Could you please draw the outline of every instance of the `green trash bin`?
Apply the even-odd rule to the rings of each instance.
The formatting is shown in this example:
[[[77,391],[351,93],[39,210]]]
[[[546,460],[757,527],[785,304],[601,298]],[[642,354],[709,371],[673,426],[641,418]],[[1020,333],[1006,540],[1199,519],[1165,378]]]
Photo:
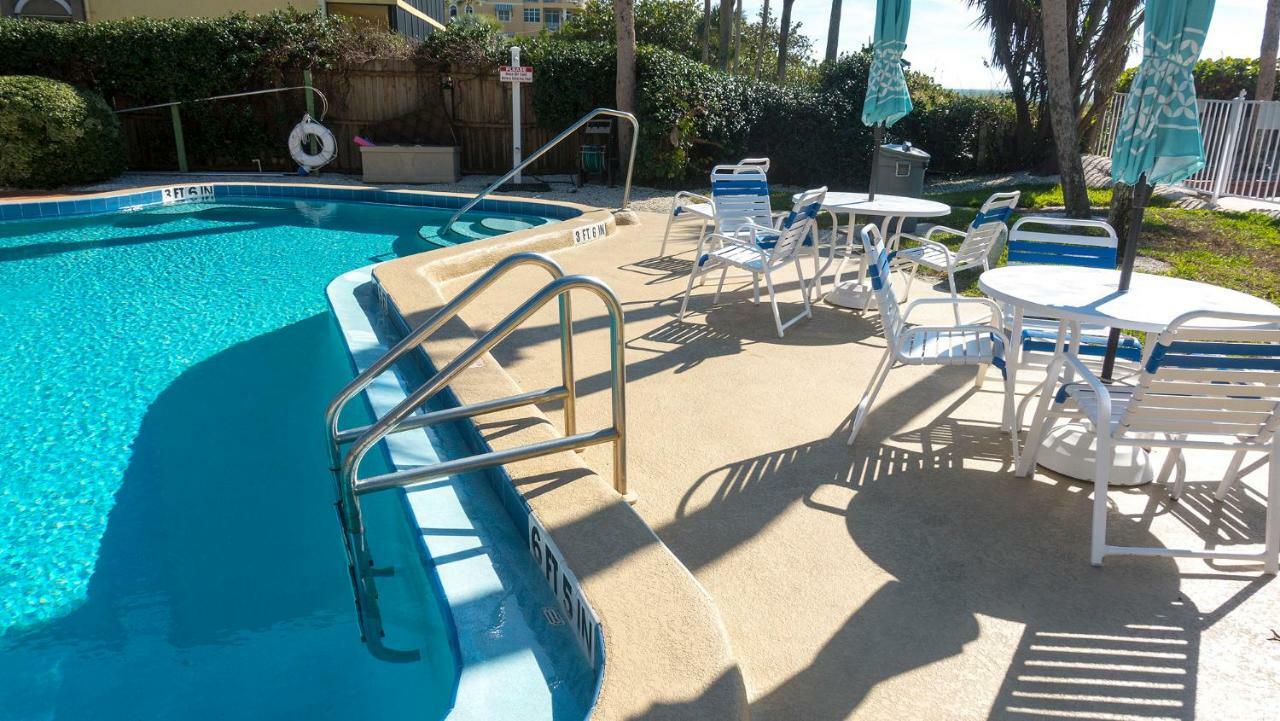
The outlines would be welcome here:
[[[874,171],[875,193],[917,198],[923,197],[924,178],[931,156],[926,152],[907,143],[882,145],[876,159]],[[903,225],[904,232],[915,232],[916,219],[907,219]]]

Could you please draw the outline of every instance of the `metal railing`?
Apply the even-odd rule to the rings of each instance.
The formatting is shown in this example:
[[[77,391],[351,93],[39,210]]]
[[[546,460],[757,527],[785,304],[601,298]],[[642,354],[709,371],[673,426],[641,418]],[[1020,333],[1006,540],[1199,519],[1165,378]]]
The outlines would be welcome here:
[[[1186,187],[1208,194],[1215,201],[1224,195],[1269,200],[1280,198],[1280,102],[1247,100],[1242,90],[1234,100],[1201,99],[1197,101],[1205,160],[1205,167],[1183,182]],[[1114,144],[1123,105],[1129,95],[1117,93],[1102,118],[1093,149],[1096,154],[1110,156]]]
[[[638,121],[633,114],[611,108],[596,108],[585,115],[545,144],[503,176],[483,190],[454,214],[439,231],[440,235],[446,234],[460,217],[475,206],[487,195],[509,180],[556,145],[598,116],[604,115],[628,120],[632,126],[632,140],[624,188],[624,195],[621,208],[626,210],[629,206],[633,170],[637,147],[639,131]]]
[[[624,314],[617,296],[600,280],[583,276],[565,276],[557,263],[543,254],[525,253],[510,256],[494,266],[359,375],[331,400],[325,415],[335,482],[338,513],[343,530],[361,635],[375,655],[392,661],[416,657],[416,652],[395,651],[382,646],[383,633],[374,578],[386,574],[374,567],[366,536],[360,497],[368,493],[604,443],[614,443],[614,487],[630,503],[635,499],[626,492]],[[513,268],[525,265],[540,265],[551,274],[553,279],[373,424],[342,430],[338,419],[347,403],[399,360],[453,318],[480,293]],[[448,460],[425,466],[361,479],[358,468],[371,448],[391,434],[556,399],[564,401],[565,437]],[[558,300],[562,374],[560,386],[452,408],[416,413],[460,374],[552,300]],[[579,434],[576,427],[576,398],[570,292],[586,289],[605,302],[610,318],[612,419],[608,427]],[[340,446],[352,444],[344,456]]]

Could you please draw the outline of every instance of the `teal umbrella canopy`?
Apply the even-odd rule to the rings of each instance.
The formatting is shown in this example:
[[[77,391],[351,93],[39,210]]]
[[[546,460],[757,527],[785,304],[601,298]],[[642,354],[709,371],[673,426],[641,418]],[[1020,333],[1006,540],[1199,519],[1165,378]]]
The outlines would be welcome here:
[[[872,126],[882,123],[886,126],[890,126],[910,112],[913,106],[909,95],[901,61],[905,48],[910,15],[910,0],[878,0],[874,35],[873,56],[862,114],[862,120],[865,125]]]
[[[1149,184],[1181,182],[1205,165],[1192,69],[1200,55],[1214,9],[1214,0],[1161,0],[1147,3],[1145,8],[1143,58],[1123,110],[1112,154],[1112,176],[1114,181],[1135,187],[1144,173]]]

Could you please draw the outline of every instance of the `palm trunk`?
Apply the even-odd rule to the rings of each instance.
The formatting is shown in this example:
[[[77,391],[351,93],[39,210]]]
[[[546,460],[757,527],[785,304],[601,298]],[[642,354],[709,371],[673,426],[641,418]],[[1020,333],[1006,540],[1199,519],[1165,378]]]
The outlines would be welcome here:
[[[633,113],[635,108],[636,68],[636,42],[634,12],[634,0],[614,0],[614,10],[617,44],[616,91],[617,108],[623,111]],[[629,123],[618,122],[620,149],[622,153],[629,154],[632,140],[632,129]]]
[[[769,20],[770,0],[764,0],[763,7],[761,13],[761,27],[757,44],[752,75],[753,79],[758,80],[760,76],[763,57],[765,53],[768,35],[769,25]]]
[[[842,0],[832,0],[827,42],[824,60],[830,62],[836,61],[838,56],[839,32],[840,27],[842,4]]]
[[[1256,100],[1272,100],[1275,96],[1278,44],[1280,44],[1280,0],[1269,0],[1267,5],[1260,56],[1260,67],[1255,96]]]
[[[1043,43],[1048,90],[1048,102],[1060,173],[1062,181],[1067,215],[1074,218],[1088,218],[1090,210],[1084,179],[1082,159],[1079,151],[1077,101],[1073,88],[1069,50],[1067,2],[1053,1],[1042,4]]]
[[[735,8],[733,27],[733,73],[738,74],[741,70],[740,66],[741,52],[741,35],[743,23],[743,0],[737,0]]]
[[[792,8],[795,0],[783,0],[783,8],[780,23],[780,29],[777,70],[777,82],[785,82],[786,72],[788,56],[788,43],[790,35],[790,23]]]
[[[712,11],[712,0],[704,0],[703,26],[702,30],[701,47],[701,62],[708,65],[710,61],[710,42]]]
[[[733,28],[734,22],[733,18],[734,0],[720,0],[719,11],[719,28],[720,44],[718,49],[719,53],[720,68],[726,72],[729,68],[729,62]]]

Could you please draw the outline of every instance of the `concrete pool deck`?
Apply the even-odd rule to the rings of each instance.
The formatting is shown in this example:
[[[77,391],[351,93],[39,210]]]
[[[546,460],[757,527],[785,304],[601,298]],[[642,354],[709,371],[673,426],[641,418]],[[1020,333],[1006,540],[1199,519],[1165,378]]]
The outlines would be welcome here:
[[[884,346],[874,319],[819,304],[813,316],[777,339],[767,305],[754,306],[740,277],[710,309],[711,284],[696,292],[684,324],[674,319],[692,256],[692,224],[674,231],[675,257],[656,259],[665,216],[640,212],[641,225],[622,226],[604,239],[553,253],[567,272],[598,276],[616,290],[627,312],[629,473],[637,513],[708,592],[714,607],[680,615],[680,603],[699,603],[688,588],[667,591],[630,585],[661,578],[628,570],[663,566],[666,557],[632,528],[630,516],[580,484],[584,470],[569,472],[551,460],[516,483],[561,537],[598,540],[575,570],[591,598],[636,594],[652,606],[652,635],[679,639],[680,630],[723,621],[728,647],[704,632],[668,657],[632,658],[632,671],[647,663],[689,679],[681,688],[645,690],[668,704],[638,707],[601,693],[612,718],[712,718],[711,709],[734,709],[735,687],[744,684],[751,719],[767,720],[1044,718],[1269,718],[1280,703],[1280,585],[1248,565],[1150,558],[1109,558],[1102,570],[1089,566],[1087,540],[1092,487],[1038,471],[1032,480],[1012,475],[1007,438],[999,432],[1000,387],[994,370],[984,390],[974,390],[972,369],[896,369],[854,447],[845,446],[851,413]],[[1127,542],[1170,545],[1260,543],[1262,534],[1264,470],[1255,472],[1220,505],[1210,494],[1224,460],[1214,454],[1191,454],[1184,500],[1171,505],[1157,487],[1112,491],[1112,533]],[[559,351],[556,312],[548,307],[492,354],[502,370],[481,367],[461,391],[478,398],[557,384]],[[580,430],[604,425],[609,417],[607,327],[601,304],[585,296],[576,303]],[[470,276],[430,279],[420,272],[438,252],[380,265],[377,277],[411,323],[465,286]],[[468,326],[428,351],[455,354],[471,332],[482,332],[546,281],[533,270],[516,272],[462,314]],[[492,438],[540,429],[562,428],[558,405],[481,419],[482,432]],[[610,477],[611,448],[599,445],[579,458],[600,477]],[[790,276],[784,283],[784,314],[794,312],[799,292]],[[625,671],[606,660],[606,678]]]

